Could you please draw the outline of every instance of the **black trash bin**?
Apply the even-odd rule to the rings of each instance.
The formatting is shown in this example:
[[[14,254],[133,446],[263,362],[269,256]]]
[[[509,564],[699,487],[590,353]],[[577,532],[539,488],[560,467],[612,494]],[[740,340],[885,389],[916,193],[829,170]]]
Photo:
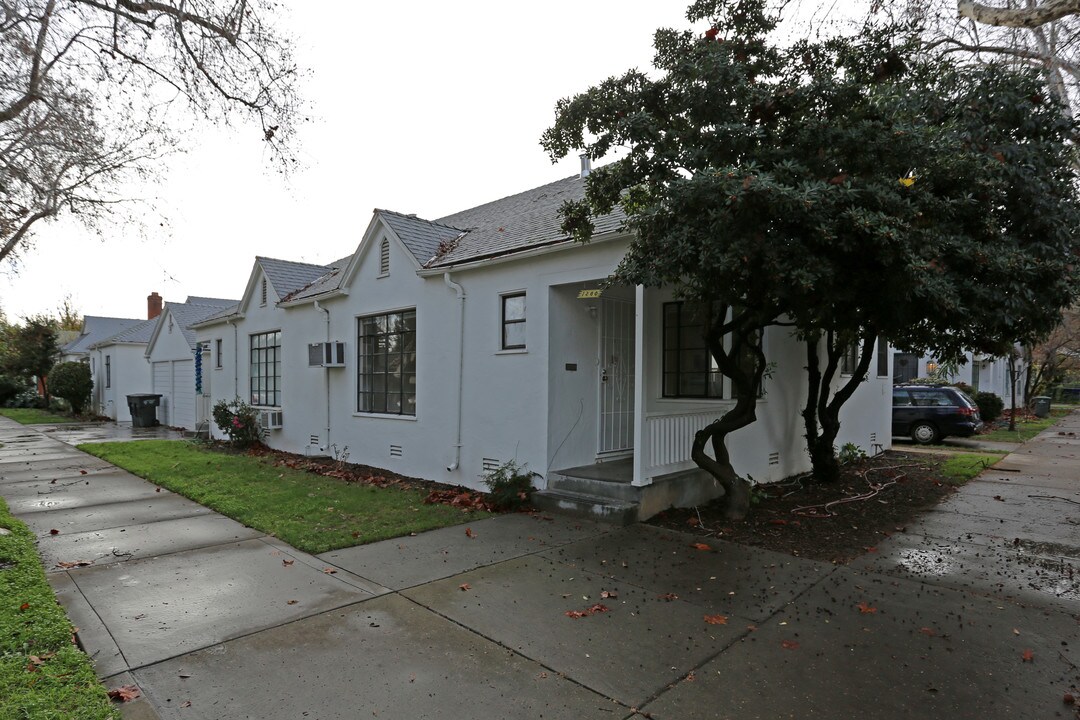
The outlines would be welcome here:
[[[156,417],[156,409],[159,405],[162,394],[132,394],[126,396],[130,413],[132,418],[132,427],[137,428],[145,428],[154,427],[159,424]]]

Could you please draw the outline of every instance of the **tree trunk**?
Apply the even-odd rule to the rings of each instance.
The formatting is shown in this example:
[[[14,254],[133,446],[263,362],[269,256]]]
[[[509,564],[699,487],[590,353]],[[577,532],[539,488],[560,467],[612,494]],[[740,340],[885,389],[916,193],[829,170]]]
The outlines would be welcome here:
[[[831,482],[839,479],[840,467],[835,445],[841,426],[839,418],[840,410],[866,376],[872,357],[878,333],[867,329],[863,335],[859,361],[851,377],[830,399],[830,389],[845,348],[837,348],[835,335],[830,331],[825,334],[827,360],[824,372],[820,369],[819,349],[821,336],[817,335],[806,339],[808,391],[807,403],[802,412],[807,443],[807,450],[811,460],[814,478],[820,482]]]
[[[1080,14],[1080,0],[1048,0],[1022,8],[1002,7],[986,5],[970,0],[957,0],[958,16],[971,19],[983,24],[1005,27],[1022,28],[1035,28],[1071,15]]]
[[[1010,353],[1009,358],[1009,372],[1011,400],[1011,406],[1012,410],[1010,414],[1009,430],[1014,432],[1016,429],[1016,415],[1017,411],[1016,400],[1016,352],[1014,348]]]

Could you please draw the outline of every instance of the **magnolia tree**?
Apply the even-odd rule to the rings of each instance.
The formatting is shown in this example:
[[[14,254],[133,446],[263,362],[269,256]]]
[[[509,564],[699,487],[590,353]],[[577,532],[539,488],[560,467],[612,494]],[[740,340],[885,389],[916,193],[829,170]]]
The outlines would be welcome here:
[[[221,123],[249,118],[260,124],[260,134],[287,164],[298,107],[296,88],[298,72],[292,58],[291,42],[273,28],[277,3],[267,0],[0,0],[0,261],[17,253],[37,224],[69,211],[90,226],[108,215],[126,198],[125,185],[154,176],[163,155],[184,143],[179,131],[191,127],[191,114]]]
[[[564,229],[582,242],[592,237],[592,217],[621,206],[634,237],[615,279],[648,286],[672,286],[683,297],[710,309],[705,341],[720,371],[732,380],[737,401],[718,419],[696,434],[691,456],[724,487],[733,517],[747,512],[748,484],[732,466],[726,448],[727,435],[756,421],[757,390],[769,362],[761,340],[767,326],[786,325],[806,344],[808,399],[803,415],[815,475],[830,480],[838,470],[834,447],[841,408],[866,376],[876,339],[883,335],[900,347],[956,358],[965,347],[995,347],[1049,325],[1074,295],[1072,268],[1078,214],[1068,137],[1074,128],[1035,78],[1000,68],[954,66],[921,54],[919,38],[899,27],[867,27],[854,36],[782,45],[775,40],[778,21],[762,0],[702,0],[689,7],[688,20],[706,25],[703,30],[659,30],[655,37],[655,73],[631,71],[558,103],[555,122],[541,142],[554,160],[581,148],[595,160],[620,147],[622,158],[594,170],[586,182],[586,199],[563,206]],[[850,378],[838,382],[842,358],[856,350]]]

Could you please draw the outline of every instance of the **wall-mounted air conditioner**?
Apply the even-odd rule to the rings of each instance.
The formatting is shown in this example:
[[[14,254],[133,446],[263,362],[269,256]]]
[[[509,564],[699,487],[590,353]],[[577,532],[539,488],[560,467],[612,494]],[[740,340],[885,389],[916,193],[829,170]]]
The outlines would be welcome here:
[[[330,342],[312,343],[308,345],[309,363],[309,367],[345,367],[345,343],[341,341],[332,341]]]
[[[259,416],[259,425],[264,430],[274,430],[283,428],[283,411],[279,410],[269,410],[267,411],[260,411]]]

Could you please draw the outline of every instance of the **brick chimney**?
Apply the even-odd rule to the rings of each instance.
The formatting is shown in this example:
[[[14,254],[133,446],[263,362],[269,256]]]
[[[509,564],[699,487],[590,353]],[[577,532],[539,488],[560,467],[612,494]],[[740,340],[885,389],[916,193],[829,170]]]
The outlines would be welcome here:
[[[155,291],[150,294],[147,298],[147,319],[153,319],[157,317],[162,313],[163,303],[161,296]]]

